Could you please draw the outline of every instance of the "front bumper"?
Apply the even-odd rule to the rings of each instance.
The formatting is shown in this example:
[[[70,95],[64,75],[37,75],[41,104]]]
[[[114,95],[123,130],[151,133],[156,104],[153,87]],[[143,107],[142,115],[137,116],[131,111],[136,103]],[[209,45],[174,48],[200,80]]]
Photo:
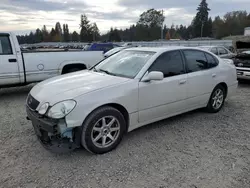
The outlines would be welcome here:
[[[237,78],[239,79],[243,79],[250,80],[250,69],[246,68],[243,69],[237,68]]]
[[[63,153],[68,152],[80,147],[80,128],[67,128],[66,124],[64,120],[56,120],[48,118],[41,116],[36,112],[31,110],[28,106],[26,106],[27,118],[27,119],[32,121],[32,124],[36,134],[39,140],[44,147],[52,152],[57,153]]]

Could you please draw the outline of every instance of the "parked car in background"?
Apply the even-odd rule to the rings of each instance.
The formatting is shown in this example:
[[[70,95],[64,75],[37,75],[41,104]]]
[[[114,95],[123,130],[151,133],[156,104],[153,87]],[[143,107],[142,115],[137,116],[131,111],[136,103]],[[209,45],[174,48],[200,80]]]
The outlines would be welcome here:
[[[224,100],[235,92],[238,85],[235,66],[228,63],[209,52],[197,48],[179,47],[153,48],[139,48],[133,48],[125,49],[105,59],[95,66],[90,70],[78,72],[49,79],[36,85],[30,92],[27,99],[27,114],[33,125],[36,133],[44,146],[55,152],[60,151],[69,151],[82,146],[92,153],[100,154],[111,151],[120,143],[125,133],[131,131],[144,125],[199,108],[206,108],[208,112],[216,113],[220,111],[224,104]]]
[[[93,66],[103,59],[103,54],[99,51],[94,52],[90,51],[66,51],[62,50],[52,51],[21,51],[19,44],[15,35],[11,33],[0,33],[0,61],[1,65],[0,74],[0,87],[8,87],[12,86],[23,85],[34,82],[38,82],[46,79],[55,76],[85,69],[89,68]]]
[[[236,54],[231,52],[231,51],[226,48],[222,46],[199,46],[199,48],[201,48],[205,50],[209,51],[222,58],[232,59]]]
[[[250,80],[250,51],[244,51],[242,52],[237,54],[233,59],[235,66],[236,66],[238,79],[245,79]]]
[[[103,53],[105,53],[110,50],[116,47],[120,47],[121,46],[111,43],[92,43],[91,46],[90,44],[86,50],[89,51],[103,51]]]

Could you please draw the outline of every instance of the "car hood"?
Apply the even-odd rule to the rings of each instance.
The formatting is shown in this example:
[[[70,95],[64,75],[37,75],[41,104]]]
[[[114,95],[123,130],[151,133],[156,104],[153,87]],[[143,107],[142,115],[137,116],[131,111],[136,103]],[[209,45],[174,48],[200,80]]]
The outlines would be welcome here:
[[[79,72],[67,74],[49,79],[42,82],[33,87],[30,93],[33,97],[41,103],[48,102],[52,105],[58,102],[63,100],[72,99],[78,96],[107,87],[114,86],[114,85],[129,81],[130,79],[127,78],[117,77],[101,73],[90,71],[79,71]]]

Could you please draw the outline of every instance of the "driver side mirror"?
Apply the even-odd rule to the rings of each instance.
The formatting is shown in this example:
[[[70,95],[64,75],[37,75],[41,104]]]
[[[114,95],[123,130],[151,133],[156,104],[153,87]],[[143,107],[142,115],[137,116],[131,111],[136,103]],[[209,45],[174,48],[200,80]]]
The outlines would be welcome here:
[[[151,71],[153,72],[149,72],[142,80],[144,82],[155,81],[159,81],[164,79],[164,76],[162,72],[158,71]]]

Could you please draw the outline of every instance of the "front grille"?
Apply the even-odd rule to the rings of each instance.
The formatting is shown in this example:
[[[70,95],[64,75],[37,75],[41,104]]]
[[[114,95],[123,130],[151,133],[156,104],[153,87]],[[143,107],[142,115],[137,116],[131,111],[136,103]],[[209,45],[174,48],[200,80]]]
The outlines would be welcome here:
[[[40,102],[36,100],[33,96],[29,94],[27,100],[27,105],[28,105],[30,109],[35,110],[36,110],[37,106],[38,108],[39,103]]]
[[[246,68],[250,68],[250,60],[242,59],[235,59],[234,62],[235,66],[238,67]]]
[[[237,71],[246,72],[250,72],[250,70],[248,70],[237,68]]]

